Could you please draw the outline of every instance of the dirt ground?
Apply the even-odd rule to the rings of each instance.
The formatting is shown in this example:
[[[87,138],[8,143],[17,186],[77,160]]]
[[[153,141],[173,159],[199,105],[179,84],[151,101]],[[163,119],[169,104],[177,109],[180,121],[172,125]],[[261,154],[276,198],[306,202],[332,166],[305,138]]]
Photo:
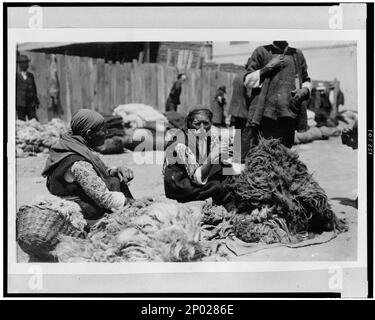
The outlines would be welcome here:
[[[300,155],[300,159],[307,165],[310,171],[327,193],[331,201],[333,209],[339,217],[345,217],[349,224],[349,231],[326,243],[308,247],[296,248],[277,247],[256,252],[250,255],[243,256],[238,260],[257,261],[328,261],[356,260],[357,254],[357,209],[352,205],[356,196],[357,182],[357,152],[348,147],[341,144],[340,138],[331,138],[327,141],[315,141],[309,144],[294,147]],[[162,195],[164,191],[163,187],[162,164],[137,164],[134,159],[134,154],[131,152],[119,155],[106,155],[102,158],[108,166],[126,165],[134,170],[135,179],[131,182],[130,187],[132,193],[135,198],[146,196]],[[42,154],[35,157],[17,158],[17,208],[32,201],[36,196],[48,193],[45,184],[45,180],[40,174],[46,161],[46,155]],[[18,256],[20,261],[27,261],[27,257],[21,251]],[[162,156],[159,151],[152,154],[157,155]],[[9,214],[15,215],[15,211]]]

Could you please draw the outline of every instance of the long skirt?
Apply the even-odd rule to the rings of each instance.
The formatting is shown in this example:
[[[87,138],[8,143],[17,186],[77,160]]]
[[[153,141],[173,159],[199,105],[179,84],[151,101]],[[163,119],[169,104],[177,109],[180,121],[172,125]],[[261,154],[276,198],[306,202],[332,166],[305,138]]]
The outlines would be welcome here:
[[[209,173],[206,184],[202,185],[198,185],[193,182],[186,173],[185,168],[177,164],[166,166],[164,177],[164,182],[165,194],[167,198],[174,199],[180,202],[185,202],[201,200],[212,198],[214,204],[225,205],[234,200],[226,187],[229,177],[222,175],[222,167],[219,165],[213,165]]]

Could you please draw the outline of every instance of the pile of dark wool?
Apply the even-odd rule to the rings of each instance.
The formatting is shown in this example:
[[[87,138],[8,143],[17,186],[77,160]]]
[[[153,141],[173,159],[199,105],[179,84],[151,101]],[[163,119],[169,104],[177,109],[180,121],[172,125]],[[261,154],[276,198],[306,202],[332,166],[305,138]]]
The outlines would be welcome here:
[[[332,230],[345,231],[346,225],[336,217],[332,210],[325,192],[309,173],[305,164],[298,159],[298,154],[282,145],[278,139],[261,139],[258,145],[249,151],[246,161],[246,166],[243,172],[232,180],[229,189],[233,194],[238,204],[240,215],[234,219],[234,228],[236,236],[245,241],[249,242],[263,240],[267,243],[280,242],[280,229],[287,231],[290,236],[305,232],[319,233]],[[260,212],[264,207],[268,209],[267,218],[260,221],[255,221],[247,216],[251,212],[254,216],[254,209]],[[258,224],[268,225],[267,230],[260,228]],[[281,231],[281,235],[284,243],[287,239]],[[268,235],[264,240],[264,234]],[[273,229],[277,230],[271,233]]]

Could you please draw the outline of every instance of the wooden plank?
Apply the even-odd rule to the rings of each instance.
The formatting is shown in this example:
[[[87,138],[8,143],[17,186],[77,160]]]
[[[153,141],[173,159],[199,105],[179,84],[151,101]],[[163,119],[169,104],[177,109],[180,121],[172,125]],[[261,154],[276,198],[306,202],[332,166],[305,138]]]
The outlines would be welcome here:
[[[159,111],[164,112],[165,112],[166,95],[165,90],[166,92],[165,85],[165,80],[164,75],[165,67],[162,65],[158,65],[157,68],[157,106]]]
[[[179,50],[178,53],[178,61],[177,65],[178,73],[184,72],[183,71],[184,67],[184,63],[185,51],[183,50]]]
[[[121,66],[119,62],[117,61],[115,65],[115,78],[114,83],[115,81],[114,94],[115,94],[114,101],[114,106],[117,106],[121,104],[122,97],[121,96],[123,92],[123,81]]]
[[[72,117],[73,112],[72,109],[72,71],[71,73],[72,68],[72,64],[71,57],[70,57],[66,55],[64,57],[66,69],[66,116],[67,122],[70,122]]]
[[[198,100],[198,98],[196,90],[196,77],[195,72],[189,72],[188,77],[189,84],[187,89],[189,90],[189,95],[191,102],[192,105],[199,105]]]
[[[186,69],[189,70],[191,69],[192,64],[194,56],[192,51],[189,50],[188,60],[187,62]]]
[[[112,114],[113,110],[117,104],[116,104],[117,80],[117,74],[116,76],[117,71],[117,67],[115,63],[113,63],[112,62],[110,72],[111,70],[110,79],[110,104],[109,114]]]
[[[203,77],[202,70],[196,69],[193,71],[196,76],[195,82],[197,97],[197,104],[202,105],[203,105]]]
[[[157,86],[158,78],[158,71],[157,66],[156,64],[152,64],[152,71],[150,75],[151,88],[151,92],[150,103],[155,109],[158,109],[158,100],[157,102],[158,90]]]
[[[133,95],[133,103],[141,103],[141,92],[140,81],[141,83],[140,77],[139,68],[138,64],[136,60],[133,60],[133,65],[132,80],[131,85],[132,83]]]
[[[98,81],[97,76],[98,76],[96,60],[91,58],[87,60],[89,61],[88,62],[89,82],[89,97],[90,109],[97,111],[98,111]]]
[[[102,112],[103,112],[105,101],[105,64],[104,59],[97,59],[97,86],[98,90],[97,93],[98,107],[97,111]]]
[[[145,66],[144,64],[140,64],[138,70],[138,81],[139,97],[139,101],[142,103],[146,103],[146,79]]]
[[[125,96],[124,103],[126,104],[131,102],[132,98],[131,83],[130,85],[131,79],[131,65],[127,63],[125,64],[124,65],[125,86]]]
[[[128,83],[129,81],[128,79],[130,75],[127,65],[127,64],[124,63],[123,66],[123,72],[124,82],[123,91],[124,91],[123,98],[123,102],[122,100],[121,104],[126,104],[129,99],[129,87]]]
[[[131,93],[131,98],[130,103],[135,103],[137,100],[137,89],[136,80],[134,64],[132,64],[130,72],[130,78],[129,85]]]
[[[141,92],[142,103],[146,104],[147,106],[148,102],[148,98],[150,94],[150,92],[149,79],[148,81],[149,76],[148,74],[149,66],[145,64],[141,64],[140,67],[140,84],[142,89]]]
[[[105,84],[104,91],[103,112],[106,113],[107,113],[110,108],[111,100],[110,84],[111,74],[111,66],[109,63],[105,63],[105,72],[104,79]]]
[[[34,56],[35,57],[39,71],[39,85],[37,88],[38,96],[40,103],[39,109],[37,110],[37,114],[40,122],[44,123],[48,122],[48,110],[50,105],[49,84],[49,75],[50,55],[48,55],[41,53]]]
[[[145,93],[145,89],[144,91],[145,85],[145,75],[144,68],[141,67],[144,65],[137,65],[138,72],[138,76],[137,78],[138,82],[138,86],[139,102],[141,103],[145,103],[145,98],[146,100]]]
[[[136,99],[135,95],[134,80],[135,82],[134,69],[133,64],[129,64],[129,79],[128,83],[129,91],[130,95],[129,93],[130,100],[129,103],[133,103],[135,100]]]
[[[82,91],[82,107],[90,109],[91,108],[90,93],[90,87],[89,89],[90,80],[88,70],[88,62],[89,58],[87,57],[80,57],[79,67],[80,71],[80,75]]]
[[[209,88],[210,82],[209,84],[210,71],[202,71],[202,76],[203,74],[202,81],[202,104],[207,107],[210,107],[210,102],[209,104],[210,96],[210,86]]]
[[[166,63],[166,67],[170,67],[169,66],[171,62],[172,53],[170,49],[168,47],[167,52]]]
[[[63,55],[56,55],[57,63],[57,73],[59,81],[60,95],[60,101],[63,112],[62,118],[66,121],[67,121],[67,82],[66,78],[67,72],[66,68],[65,59]]]
[[[153,77],[155,73],[154,66],[151,64],[146,64],[145,67],[144,80],[145,78],[145,98],[146,98],[145,102],[146,104],[151,106],[156,107],[154,101],[153,97],[155,96],[155,92],[153,82]]]
[[[71,71],[72,77],[72,99],[73,97],[72,110],[73,114],[79,110],[80,109],[84,107],[82,101],[82,83],[80,75],[80,64],[81,62],[80,57],[71,57],[72,67]]]

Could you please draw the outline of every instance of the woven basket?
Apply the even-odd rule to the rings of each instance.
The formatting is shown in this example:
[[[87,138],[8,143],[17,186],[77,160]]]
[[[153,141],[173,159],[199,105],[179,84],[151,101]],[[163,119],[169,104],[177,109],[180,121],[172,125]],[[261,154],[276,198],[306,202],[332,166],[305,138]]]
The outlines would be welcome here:
[[[17,241],[22,250],[30,255],[43,255],[54,249],[56,245],[59,241],[58,236],[62,234],[74,237],[84,238],[86,233],[76,228],[58,212],[54,210],[44,208],[40,208],[36,206],[22,206],[17,213],[16,228],[17,226]]]

